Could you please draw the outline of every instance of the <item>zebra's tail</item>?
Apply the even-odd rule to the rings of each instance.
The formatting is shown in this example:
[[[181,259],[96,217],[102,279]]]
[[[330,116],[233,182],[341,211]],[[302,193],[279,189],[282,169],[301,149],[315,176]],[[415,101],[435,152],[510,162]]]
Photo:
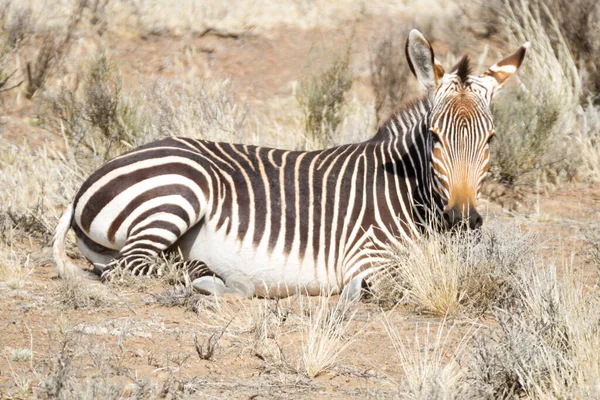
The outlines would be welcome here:
[[[54,234],[53,255],[59,277],[64,279],[81,276],[81,270],[76,265],[71,262],[66,253],[66,236],[71,226],[74,211],[72,202],[60,218]]]

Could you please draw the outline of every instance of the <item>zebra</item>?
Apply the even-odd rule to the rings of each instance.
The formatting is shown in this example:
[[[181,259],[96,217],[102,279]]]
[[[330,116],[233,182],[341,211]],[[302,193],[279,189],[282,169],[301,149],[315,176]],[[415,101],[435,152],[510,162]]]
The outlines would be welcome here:
[[[446,230],[463,224],[474,230],[482,225],[482,218],[475,208],[489,167],[489,143],[494,134],[490,105],[494,94],[522,64],[529,42],[479,76],[471,75],[470,59],[465,55],[448,73],[436,59],[431,44],[415,28],[408,35],[405,51],[410,69],[427,91],[423,98],[406,106],[381,126],[371,140],[315,151],[293,151],[239,144],[213,142],[183,137],[170,137],[141,146],[111,160],[101,167],[86,180],[58,222],[53,249],[59,277],[70,277],[81,271],[67,259],[65,247],[67,233],[72,227],[80,250],[103,280],[111,280],[118,264],[135,274],[151,274],[155,268],[151,260],[162,252],[177,250],[182,254],[193,287],[206,294],[222,294],[230,291],[246,296],[287,296],[301,291],[317,296],[325,290],[355,299],[388,258],[390,244],[412,240],[422,233],[431,215]]]

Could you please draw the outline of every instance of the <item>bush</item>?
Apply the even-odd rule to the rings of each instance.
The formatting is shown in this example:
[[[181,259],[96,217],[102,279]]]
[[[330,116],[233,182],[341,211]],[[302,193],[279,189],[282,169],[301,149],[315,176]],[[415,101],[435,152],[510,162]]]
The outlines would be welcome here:
[[[484,225],[481,232],[461,231],[451,235],[439,233],[432,233],[413,244],[405,244],[391,248],[390,264],[386,266],[384,275],[373,284],[372,291],[375,299],[387,307],[403,302],[414,305],[421,312],[442,316],[449,315],[482,313],[510,301],[514,294],[514,289],[510,283],[510,277],[520,270],[531,266],[529,256],[532,246],[531,238],[516,226],[505,227],[497,223]]]
[[[583,283],[583,276],[567,266],[560,279],[556,266],[548,266],[543,270],[533,269],[515,274],[511,278],[517,291],[513,303],[493,312],[498,325],[487,330],[482,330],[472,345],[467,367],[465,383],[471,392],[468,397],[479,398],[509,398],[526,395],[531,398],[596,398],[600,393],[597,384],[600,380],[599,366],[600,362],[597,351],[600,340],[600,322],[595,311],[600,304],[597,289],[588,288]]]
[[[296,98],[303,112],[305,124],[305,131],[308,137],[308,148],[322,148],[332,143],[333,135],[344,116],[346,99],[345,98],[346,92],[352,87],[353,73],[350,65],[352,48],[348,43],[344,52],[335,56],[331,62],[322,73],[312,76],[301,82]]]
[[[529,40],[533,40],[532,45],[519,72],[521,84],[498,95],[492,108],[497,133],[496,140],[491,147],[492,166],[491,171],[493,177],[500,182],[511,184],[531,178],[533,173],[539,177],[556,180],[556,175],[565,175],[576,168],[572,167],[573,154],[569,152],[576,145],[568,136],[574,131],[576,114],[581,110],[578,103],[582,91],[577,69],[564,39],[555,22],[551,29],[545,27],[541,17],[554,21],[554,17],[548,9],[538,4],[535,10],[531,10],[532,6],[522,1],[513,5],[506,3],[507,18],[505,23],[508,30],[509,42],[514,48]]]
[[[206,82],[202,84],[180,85],[171,84],[159,81],[147,91],[146,96],[151,117],[151,134],[153,138],[165,137],[175,135],[216,141],[235,142],[245,141],[245,127],[249,111],[247,107],[237,104],[230,80]]]
[[[520,0],[493,0],[481,3],[476,18],[471,19],[474,25],[483,25],[479,32],[481,37],[488,38],[503,32],[498,27],[502,26],[505,18],[510,18],[511,10],[526,8],[530,12],[539,17],[539,22],[544,29],[549,32],[560,31],[560,36],[550,35],[550,39],[553,46],[563,46],[560,42],[564,40],[579,68],[582,77],[585,97],[591,96],[598,98],[600,91],[600,70],[597,61],[600,56],[600,27],[597,22],[600,18],[600,4],[595,0],[535,0],[527,3]]]
[[[122,94],[122,79],[116,68],[103,53],[90,60],[83,77],[81,84],[72,89],[64,87],[55,95],[46,96],[45,123],[50,130],[67,138],[76,156],[85,159],[91,155],[94,159],[91,166],[94,168],[111,158],[134,146],[142,143],[147,132],[147,118],[142,109],[137,107],[136,103]],[[80,152],[82,146],[88,152]]]
[[[71,45],[74,32],[82,16],[83,6],[84,2],[79,2],[78,5],[71,15],[64,31],[57,29],[48,29],[42,34],[41,41],[37,55],[34,62],[26,62],[26,68],[27,84],[25,88],[25,96],[30,99],[42,88],[47,80],[67,55]]]
[[[369,48],[370,58],[371,84],[375,97],[375,108],[378,124],[383,121],[389,118],[395,110],[407,96],[411,91],[410,85],[408,84],[412,74],[408,65],[404,51],[402,51],[407,36],[407,32],[396,28],[391,24],[386,28],[384,28],[381,37],[371,44]]]

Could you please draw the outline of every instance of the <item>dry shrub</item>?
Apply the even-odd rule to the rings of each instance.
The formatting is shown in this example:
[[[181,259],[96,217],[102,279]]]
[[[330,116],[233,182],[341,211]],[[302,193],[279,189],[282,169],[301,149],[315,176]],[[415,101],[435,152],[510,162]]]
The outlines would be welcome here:
[[[72,89],[64,87],[57,93],[46,97],[45,123],[50,130],[66,137],[74,154],[81,161],[92,156],[91,167],[96,167],[113,157],[136,145],[143,143],[148,129],[146,114],[136,101],[123,95],[122,90],[122,79],[115,66],[108,59],[105,54],[99,54],[90,61],[82,78],[82,82]]]
[[[34,151],[25,143],[20,146],[16,146],[3,143],[0,147],[0,188],[0,236],[10,233],[11,243],[17,243],[21,240],[34,241],[46,244],[51,240],[51,235],[59,215],[62,211],[62,205],[69,201],[82,178],[80,167],[76,163],[65,160],[60,154],[45,147],[40,148]]]
[[[9,50],[14,51],[18,49],[35,31],[35,26],[31,9],[22,7],[13,7],[13,4],[9,0],[2,5],[0,5],[0,26],[2,33],[2,38]]]
[[[493,0],[478,3],[476,16],[472,18],[472,24],[481,25],[480,33],[482,37],[487,38],[503,33],[500,28],[508,14],[510,20],[511,9],[526,8],[535,15],[539,16],[539,21],[545,30],[549,32],[560,31],[560,36],[550,35],[550,39],[553,46],[563,46],[560,42],[564,39],[580,71],[583,83],[584,95],[595,97],[600,91],[600,71],[597,60],[600,55],[600,26],[597,22],[600,18],[600,3],[594,0],[537,0],[525,3],[520,0]],[[540,12],[540,5],[548,11]]]
[[[151,116],[151,138],[158,138],[170,136],[181,136],[218,141],[232,142],[247,141],[244,135],[248,132],[245,128],[249,111],[247,107],[237,104],[230,79],[222,81],[210,81],[199,84],[177,84],[160,81],[147,90],[146,97]]]
[[[589,102],[584,108],[582,113],[578,116],[577,127],[577,134],[573,135],[577,151],[573,155],[573,168],[577,168],[576,173],[578,178],[594,181],[600,180],[600,108]]]
[[[600,321],[596,314],[600,302],[597,287],[591,288],[586,286],[582,275],[575,272],[568,264],[560,277],[555,266],[548,266],[542,270],[534,269],[518,273],[513,278],[517,294],[513,303],[504,308],[495,309],[494,316],[499,325],[482,332],[472,345],[471,355],[467,364],[466,383],[471,392],[470,396],[481,398],[510,398],[516,395],[534,398],[596,398],[600,393],[600,358],[597,351],[600,340]]]
[[[55,295],[56,300],[65,308],[74,310],[100,307],[106,304],[107,298],[99,290],[90,288],[90,282],[75,278],[69,279],[62,279],[59,284],[59,287]]]
[[[19,8],[14,14],[9,12],[10,1],[0,5],[0,93],[8,91],[21,85],[23,80],[16,77],[17,70],[12,60],[20,45],[25,39],[32,29],[31,14],[28,10]]]
[[[14,246],[11,242],[21,235],[13,228],[3,233],[3,237],[0,241],[0,282],[2,282],[9,288],[14,290],[23,289],[28,282],[35,269],[30,260],[30,255]]]
[[[388,26],[383,28],[381,36],[369,46],[371,78],[371,84],[375,97],[375,109],[378,123],[384,121],[390,117],[392,113],[411,92],[411,88],[409,84],[412,74],[408,65],[404,51],[402,51],[408,32],[404,29],[398,29],[391,22]]]
[[[557,174],[570,179],[576,169],[572,160],[574,151],[570,151],[576,143],[568,136],[574,131],[576,114],[579,110],[579,99],[582,92],[580,81],[575,63],[551,11],[542,4],[535,2],[530,4],[522,1],[506,4],[507,17],[505,23],[508,30],[509,42],[514,48],[529,40],[532,45],[519,72],[521,85],[499,94],[492,107],[496,129],[498,135],[491,147],[492,166],[491,171],[495,179],[503,183],[511,184],[534,178],[541,178],[556,181]],[[548,28],[542,20],[542,15],[546,20],[555,21]]]
[[[25,89],[25,96],[30,99],[41,89],[47,80],[55,71],[67,55],[71,45],[75,29],[81,19],[83,7],[82,6],[83,2],[79,1],[72,13],[64,29],[57,28],[49,29],[43,32],[40,39],[41,41],[38,52],[33,62],[27,62],[26,69],[27,83]]]
[[[532,266],[529,257],[532,247],[532,239],[516,225],[504,226],[498,223],[488,223],[479,231],[457,231],[452,234],[434,233],[419,239],[415,242],[392,247],[389,265],[385,266],[384,273],[373,284],[371,290],[376,300],[384,306],[389,307],[401,302],[412,304],[421,312],[443,316],[464,313],[482,313],[511,299],[515,295],[510,278],[516,271]]]
[[[597,269],[598,273],[600,273],[600,230],[596,227],[589,229],[586,233],[586,240],[588,244],[589,248],[588,252],[589,258],[591,262]]]
[[[432,323],[417,323],[415,327],[413,341],[407,340],[390,321],[384,314],[384,325],[400,363],[404,376],[401,382],[399,395],[403,398],[412,399],[447,399],[460,398],[461,382],[464,378],[460,363],[465,351],[465,347],[471,336],[471,330],[463,335],[458,344],[454,343],[454,332],[458,326],[454,324],[448,326],[446,320],[440,322],[436,331]]]
[[[301,82],[295,97],[302,110],[307,138],[307,147],[314,149],[323,148],[333,143],[333,136],[338,126],[344,118],[346,99],[346,94],[352,85],[353,73],[350,62],[352,49],[348,43],[343,53],[337,54],[321,73],[309,77]]]
[[[356,310],[356,302],[338,298],[332,301],[332,295],[324,293],[314,300],[309,297],[306,298],[307,302],[306,309],[309,315],[302,336],[302,359],[304,370],[309,377],[313,378],[323,373],[335,365],[342,352],[354,341],[356,334],[349,335],[349,326],[353,320]]]
[[[74,383],[73,374],[75,366],[74,363],[80,344],[81,339],[80,335],[65,334],[61,339],[60,348],[56,356],[51,359],[51,365],[48,374],[40,379],[39,392],[49,398],[73,398],[74,394],[72,390]]]

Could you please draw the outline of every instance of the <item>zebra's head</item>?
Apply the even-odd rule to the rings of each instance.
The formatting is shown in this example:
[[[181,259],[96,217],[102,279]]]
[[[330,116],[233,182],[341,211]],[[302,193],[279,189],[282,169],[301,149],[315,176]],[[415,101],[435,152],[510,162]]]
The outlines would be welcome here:
[[[489,167],[489,143],[494,134],[494,128],[490,106],[494,94],[512,74],[516,72],[522,62],[529,44],[524,44],[517,52],[493,65],[485,72],[479,76],[471,75],[468,56],[464,56],[450,72],[446,72],[436,59],[430,43],[416,30],[411,30],[406,46],[406,54],[410,68],[417,78],[428,90],[431,103],[431,114],[429,130],[431,149],[432,172],[434,189],[443,201],[443,223],[446,228],[452,228],[461,223],[473,229],[481,227],[482,219],[476,208],[483,182]]]

